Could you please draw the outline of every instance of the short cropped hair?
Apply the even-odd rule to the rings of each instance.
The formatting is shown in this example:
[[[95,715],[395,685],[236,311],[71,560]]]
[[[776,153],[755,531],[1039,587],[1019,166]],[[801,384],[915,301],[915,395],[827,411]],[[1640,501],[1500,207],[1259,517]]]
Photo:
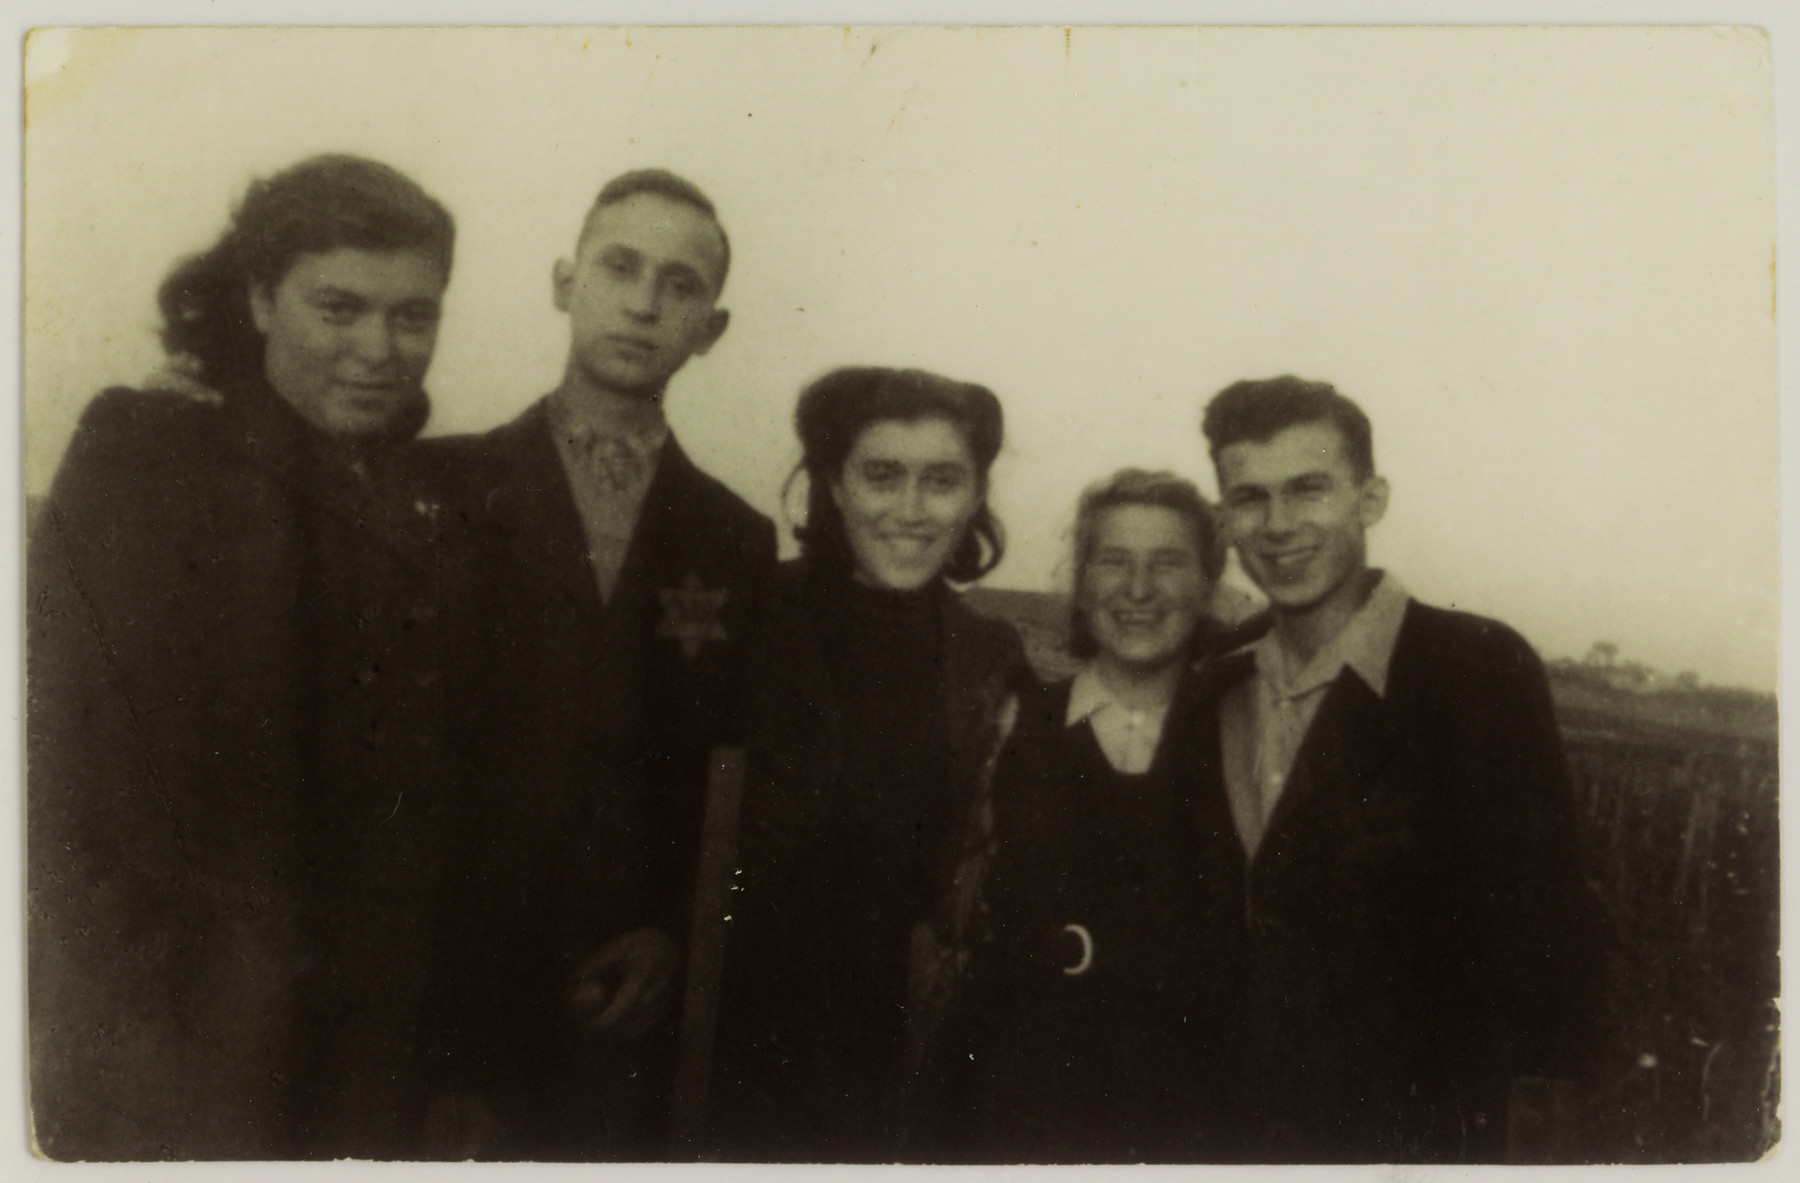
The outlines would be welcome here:
[[[717,229],[723,252],[723,262],[719,282],[721,290],[729,270],[731,257],[730,242],[713,202],[696,184],[661,167],[628,171],[613,178],[603,186],[584,219],[579,238],[585,240],[596,216],[603,210],[638,195],[648,194],[691,207],[709,218]]]
[[[843,518],[830,489],[841,479],[847,459],[864,432],[880,422],[941,419],[956,428],[974,460],[983,500],[963,539],[947,562],[941,575],[960,584],[976,581],[996,566],[1004,555],[1004,530],[986,501],[989,473],[1003,443],[1004,419],[1000,401],[989,388],[920,370],[877,367],[848,367],[835,370],[812,382],[800,395],[795,418],[803,454],[799,469],[807,475],[806,521],[795,533],[807,562],[821,574],[849,575],[856,565]]]
[[[1193,483],[1171,472],[1127,468],[1087,487],[1079,499],[1073,536],[1074,584],[1067,649],[1072,656],[1085,660],[1095,656],[1099,649],[1082,603],[1082,591],[1096,545],[1100,520],[1105,511],[1115,508],[1140,505],[1171,509],[1189,523],[1202,573],[1209,586],[1217,585],[1225,567],[1225,551],[1216,529],[1211,506]]]
[[[1328,383],[1285,375],[1267,379],[1239,381],[1223,389],[1206,405],[1201,428],[1208,442],[1210,455],[1216,469],[1222,450],[1243,441],[1266,442],[1285,428],[1322,421],[1334,427],[1342,437],[1351,467],[1359,480],[1366,480],[1375,474],[1371,424],[1363,410]]]

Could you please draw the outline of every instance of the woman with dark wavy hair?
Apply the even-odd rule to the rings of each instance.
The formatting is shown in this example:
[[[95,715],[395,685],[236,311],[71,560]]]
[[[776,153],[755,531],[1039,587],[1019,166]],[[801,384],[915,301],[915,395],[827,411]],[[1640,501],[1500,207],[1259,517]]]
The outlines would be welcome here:
[[[976,924],[976,898],[991,836],[988,778],[1025,671],[1021,644],[1010,626],[972,614],[951,586],[981,578],[1002,556],[1002,530],[987,505],[988,478],[1004,434],[1000,403],[987,388],[919,371],[867,367],[834,371],[805,389],[796,413],[808,494],[800,560],[785,567],[749,683],[749,767],[734,893],[715,1098],[715,1141],[726,1156],[741,1159],[873,1162],[933,1155],[922,1126],[936,1071],[938,1031],[957,988]]]
[[[418,1121],[414,1043],[422,975],[442,701],[437,590],[445,576],[433,493],[403,448],[429,414],[422,382],[432,355],[455,239],[450,214],[406,176],[376,161],[337,155],[313,157],[250,186],[216,245],[176,267],[160,289],[164,348],[218,399],[111,388],[88,406],[31,536],[28,570],[30,1001],[33,1124],[43,1152],[59,1159],[231,1158],[405,1154]]]

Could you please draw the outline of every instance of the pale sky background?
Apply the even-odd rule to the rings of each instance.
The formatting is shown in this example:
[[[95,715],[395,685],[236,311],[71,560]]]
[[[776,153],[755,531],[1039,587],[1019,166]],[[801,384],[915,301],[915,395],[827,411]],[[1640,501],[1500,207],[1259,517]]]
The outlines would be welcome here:
[[[1371,551],[1420,598],[1506,619],[1550,657],[1579,656],[1597,639],[1665,671],[1773,691],[1778,667],[1773,141],[1768,47],[1755,31],[1720,29],[1073,29],[1001,30],[171,30],[41,36],[27,64],[24,485],[42,492],[85,402],[106,384],[136,382],[158,362],[154,289],[178,256],[209,246],[248,181],[317,151],[358,151],[403,168],[457,215],[459,253],[433,370],[434,432],[482,430],[510,418],[558,380],[567,326],[550,304],[550,272],[601,182],[627,168],[663,164],[711,193],[733,240],[729,333],[671,385],[670,417],[691,456],[769,514],[794,460],[791,407],[804,382],[841,363],[910,364],[989,384],[1007,406],[1009,435],[992,494],[1012,541],[993,586],[1053,587],[1079,489],[1123,464],[1172,467],[1214,489],[1196,424],[1205,398],[1234,379],[1288,372],[1331,381],[1368,410],[1394,498]]]

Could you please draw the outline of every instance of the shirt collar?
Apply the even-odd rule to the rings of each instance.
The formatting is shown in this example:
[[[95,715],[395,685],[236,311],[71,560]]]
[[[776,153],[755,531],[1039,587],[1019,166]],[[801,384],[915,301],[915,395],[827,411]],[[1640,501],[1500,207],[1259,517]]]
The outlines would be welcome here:
[[[1315,691],[1333,682],[1345,666],[1355,671],[1378,696],[1384,696],[1388,670],[1410,596],[1392,574],[1383,573],[1365,604],[1300,670],[1290,672],[1274,627],[1246,649],[1254,654],[1258,676],[1281,696],[1296,697]]]
[[[560,388],[548,398],[548,412],[552,426],[559,438],[572,441],[583,436],[610,436],[620,440],[637,455],[647,457],[658,452],[671,435],[666,420],[659,416],[649,425],[638,424],[629,426],[598,410],[589,402],[570,397]]]
[[[1073,678],[1068,706],[1065,715],[1065,726],[1071,727],[1112,707],[1127,710],[1101,678],[1094,664],[1090,663],[1082,668]],[[1166,714],[1166,705],[1159,709],[1140,710],[1140,714],[1150,717]]]

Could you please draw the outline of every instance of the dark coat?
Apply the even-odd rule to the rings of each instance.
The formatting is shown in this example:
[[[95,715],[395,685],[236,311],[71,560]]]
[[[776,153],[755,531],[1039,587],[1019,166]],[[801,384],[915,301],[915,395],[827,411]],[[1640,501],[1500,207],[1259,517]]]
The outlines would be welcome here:
[[[216,410],[167,395],[109,390],[87,408],[32,535],[28,568],[28,815],[33,1118],[40,1146],[57,1158],[233,1158],[408,1151],[424,958],[436,807],[442,644],[437,592],[449,578],[429,495],[393,452],[371,456],[362,473],[264,386],[249,385]]]
[[[842,808],[844,745],[837,699],[819,625],[831,608],[803,562],[785,566],[753,657],[747,728],[748,765],[724,979],[712,1106],[714,1141],[726,1159],[861,1160],[870,1151],[851,1130],[867,1115],[842,1112],[848,1102],[829,1095],[834,1061],[848,1073],[893,1072],[893,1063],[857,1063],[862,1048],[832,1044],[822,1032],[834,1029],[834,1014],[859,1007],[859,1000],[833,998],[830,977],[818,972],[841,910],[820,881],[856,875],[834,843],[834,824]],[[991,794],[993,767],[1017,709],[1016,689],[1030,677],[1018,636],[1008,624],[975,615],[947,590],[942,594],[943,700],[940,704],[894,702],[894,711],[942,709],[948,727],[949,839],[934,856],[929,913],[911,917],[910,948],[894,951],[912,979],[887,992],[907,999],[906,1046],[902,1070],[862,1091],[895,1105],[900,1122],[874,1156],[933,1157],[931,1099],[941,1075],[940,1034],[978,935],[978,902],[993,832]]]
[[[1200,792],[1202,735],[1192,727],[1166,726],[1150,769],[1133,777],[1114,772],[1088,723],[1065,724],[1070,682],[1028,697],[999,766],[995,790],[997,849],[988,894],[992,940],[977,956],[959,1056],[969,1081],[959,1107],[969,1160],[991,1162],[1194,1162],[1216,1157],[1220,1086],[1218,1015],[1223,989],[1216,958],[1240,912],[1218,867],[1230,863],[1235,842],[1223,800]],[[1185,674],[1168,717],[1192,719],[1196,680]]]
[[[468,739],[474,792],[466,802],[444,944],[449,1036],[443,1051],[444,1088],[485,1095],[511,1133],[492,1153],[584,1157],[659,1153],[655,1117],[610,1115],[610,1135],[571,1076],[575,1041],[563,1004],[577,964],[621,932],[649,926],[684,935],[710,746],[736,737],[744,650],[754,606],[775,566],[774,525],[719,482],[698,470],[671,437],[662,452],[612,596],[604,605],[587,559],[588,543],[553,437],[544,401],[486,435],[422,442],[457,487],[458,512],[474,522],[482,542],[480,676],[486,704]],[[660,1080],[670,1069],[666,1061],[642,1069]]]
[[[1504,1158],[1508,1087],[1515,1076],[1563,1076],[1580,1070],[1599,992],[1599,923],[1579,856],[1572,789],[1541,663],[1523,639],[1496,621],[1411,603],[1394,648],[1385,697],[1347,668],[1326,692],[1253,862],[1247,865],[1240,846],[1224,868],[1243,907],[1232,948],[1219,951],[1237,988],[1226,1017],[1235,1046],[1231,1078],[1246,1159],[1277,1162],[1496,1161]],[[1235,655],[1213,666],[1197,699],[1210,803],[1196,817],[1201,831],[1225,823],[1217,709],[1220,695],[1254,672],[1249,655]]]

